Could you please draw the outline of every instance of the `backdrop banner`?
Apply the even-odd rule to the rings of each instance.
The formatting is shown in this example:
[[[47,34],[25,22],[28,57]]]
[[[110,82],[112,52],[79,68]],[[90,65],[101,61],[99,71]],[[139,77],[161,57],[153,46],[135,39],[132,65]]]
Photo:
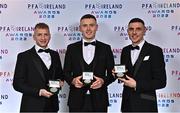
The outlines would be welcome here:
[[[19,113],[21,98],[22,94],[13,89],[12,84],[17,54],[30,48],[34,45],[34,41],[32,37],[34,28],[35,25],[40,22],[44,22],[49,25],[52,37],[49,46],[60,54],[62,65],[63,66],[67,45],[75,42],[81,40],[82,35],[79,31],[79,21],[82,15],[89,13],[94,15],[97,19],[99,26],[96,37],[100,41],[104,42],[111,45],[116,65],[120,63],[120,57],[122,48],[132,42],[128,39],[127,29],[127,25],[130,20],[135,17],[141,18],[145,21],[147,29],[145,40],[151,43],[159,46],[163,49],[164,59],[166,63],[167,82],[167,86],[161,90],[157,90],[157,94],[158,108],[160,113],[165,112],[180,112],[180,70],[180,0],[0,0],[0,113],[10,112]],[[123,85],[116,81],[109,85],[108,89],[110,106],[108,108],[108,112],[115,112],[120,113],[122,92]],[[67,99],[68,99],[69,87],[66,82],[59,94],[60,103],[59,104],[60,108],[59,112],[68,112]]]

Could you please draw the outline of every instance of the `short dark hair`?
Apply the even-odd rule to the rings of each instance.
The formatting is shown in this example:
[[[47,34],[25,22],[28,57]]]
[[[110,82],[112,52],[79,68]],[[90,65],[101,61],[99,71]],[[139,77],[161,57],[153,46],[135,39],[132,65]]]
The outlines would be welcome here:
[[[40,29],[48,29],[49,31],[49,26],[47,24],[43,23],[38,23],[35,25],[35,29],[39,28]]]
[[[90,14],[86,14],[82,16],[80,20],[81,22],[82,19],[91,18],[92,18],[96,21],[97,21],[94,15]]]
[[[145,27],[145,24],[143,20],[139,18],[134,18],[130,20],[128,24],[129,26],[130,23],[139,22],[143,24]]]

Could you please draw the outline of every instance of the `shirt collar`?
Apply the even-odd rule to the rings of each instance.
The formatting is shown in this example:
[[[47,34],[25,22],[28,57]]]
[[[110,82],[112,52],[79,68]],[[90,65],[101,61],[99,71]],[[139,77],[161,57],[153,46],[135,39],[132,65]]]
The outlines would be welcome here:
[[[83,38],[83,43],[86,42],[92,42],[96,41],[96,39],[90,40],[92,41],[88,41],[84,39]]]
[[[35,49],[37,53],[39,49],[48,49],[49,47],[48,46],[45,48],[43,48],[39,46],[36,44],[35,45]]]
[[[136,46],[139,46],[140,50],[139,48],[140,51],[145,42],[145,40],[143,40]]]

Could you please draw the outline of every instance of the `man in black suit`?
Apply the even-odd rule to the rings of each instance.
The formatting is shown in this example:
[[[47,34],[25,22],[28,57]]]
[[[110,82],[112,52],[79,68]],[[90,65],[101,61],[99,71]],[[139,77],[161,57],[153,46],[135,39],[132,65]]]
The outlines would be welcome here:
[[[157,106],[156,93],[156,89],[160,89],[165,87],[166,85],[166,80],[165,63],[164,61],[162,49],[159,47],[151,44],[144,40],[144,36],[146,31],[146,28],[144,24],[144,21],[138,18],[134,18],[129,22],[128,27],[128,33],[129,37],[132,42],[132,44],[127,46],[123,48],[121,55],[121,64],[125,65],[128,71],[124,78],[118,78],[124,83],[124,87],[122,97],[122,104],[121,108],[122,112],[156,112],[158,111]]]
[[[80,31],[82,32],[83,38],[82,40],[72,44],[68,45],[66,54],[65,58],[64,69],[65,79],[70,86],[70,89],[68,101],[69,111],[72,112],[107,112],[107,106],[109,105],[108,98],[107,86],[115,80],[113,76],[112,77],[111,69],[113,69],[114,65],[114,63],[113,54],[110,46],[101,42],[96,40],[95,37],[98,27],[96,19],[93,15],[89,14],[85,14],[87,15],[82,16],[80,20]],[[87,74],[93,78],[92,82],[89,86],[84,84],[83,75],[84,77],[87,73],[85,72],[89,72],[91,74]]]
[[[47,89],[49,89],[49,80],[58,80],[56,85],[62,86],[64,82],[63,81],[63,73],[59,55],[57,52],[52,50],[47,47],[51,37],[50,34],[49,26],[47,24],[43,23],[39,23],[35,26],[33,38],[35,40],[36,44],[30,49],[24,52],[18,54],[15,70],[13,85],[14,89],[23,94],[22,96],[20,112],[57,112],[59,109],[58,95],[53,93]]]

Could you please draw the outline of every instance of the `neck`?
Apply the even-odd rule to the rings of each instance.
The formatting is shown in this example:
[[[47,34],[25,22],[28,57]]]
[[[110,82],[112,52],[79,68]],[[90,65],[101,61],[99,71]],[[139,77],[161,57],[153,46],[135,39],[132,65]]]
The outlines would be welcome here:
[[[84,38],[85,41],[90,42],[93,40],[94,40],[94,38],[92,39],[86,39]]]
[[[140,44],[143,40],[140,41],[136,43],[132,43],[133,46],[136,46]]]

